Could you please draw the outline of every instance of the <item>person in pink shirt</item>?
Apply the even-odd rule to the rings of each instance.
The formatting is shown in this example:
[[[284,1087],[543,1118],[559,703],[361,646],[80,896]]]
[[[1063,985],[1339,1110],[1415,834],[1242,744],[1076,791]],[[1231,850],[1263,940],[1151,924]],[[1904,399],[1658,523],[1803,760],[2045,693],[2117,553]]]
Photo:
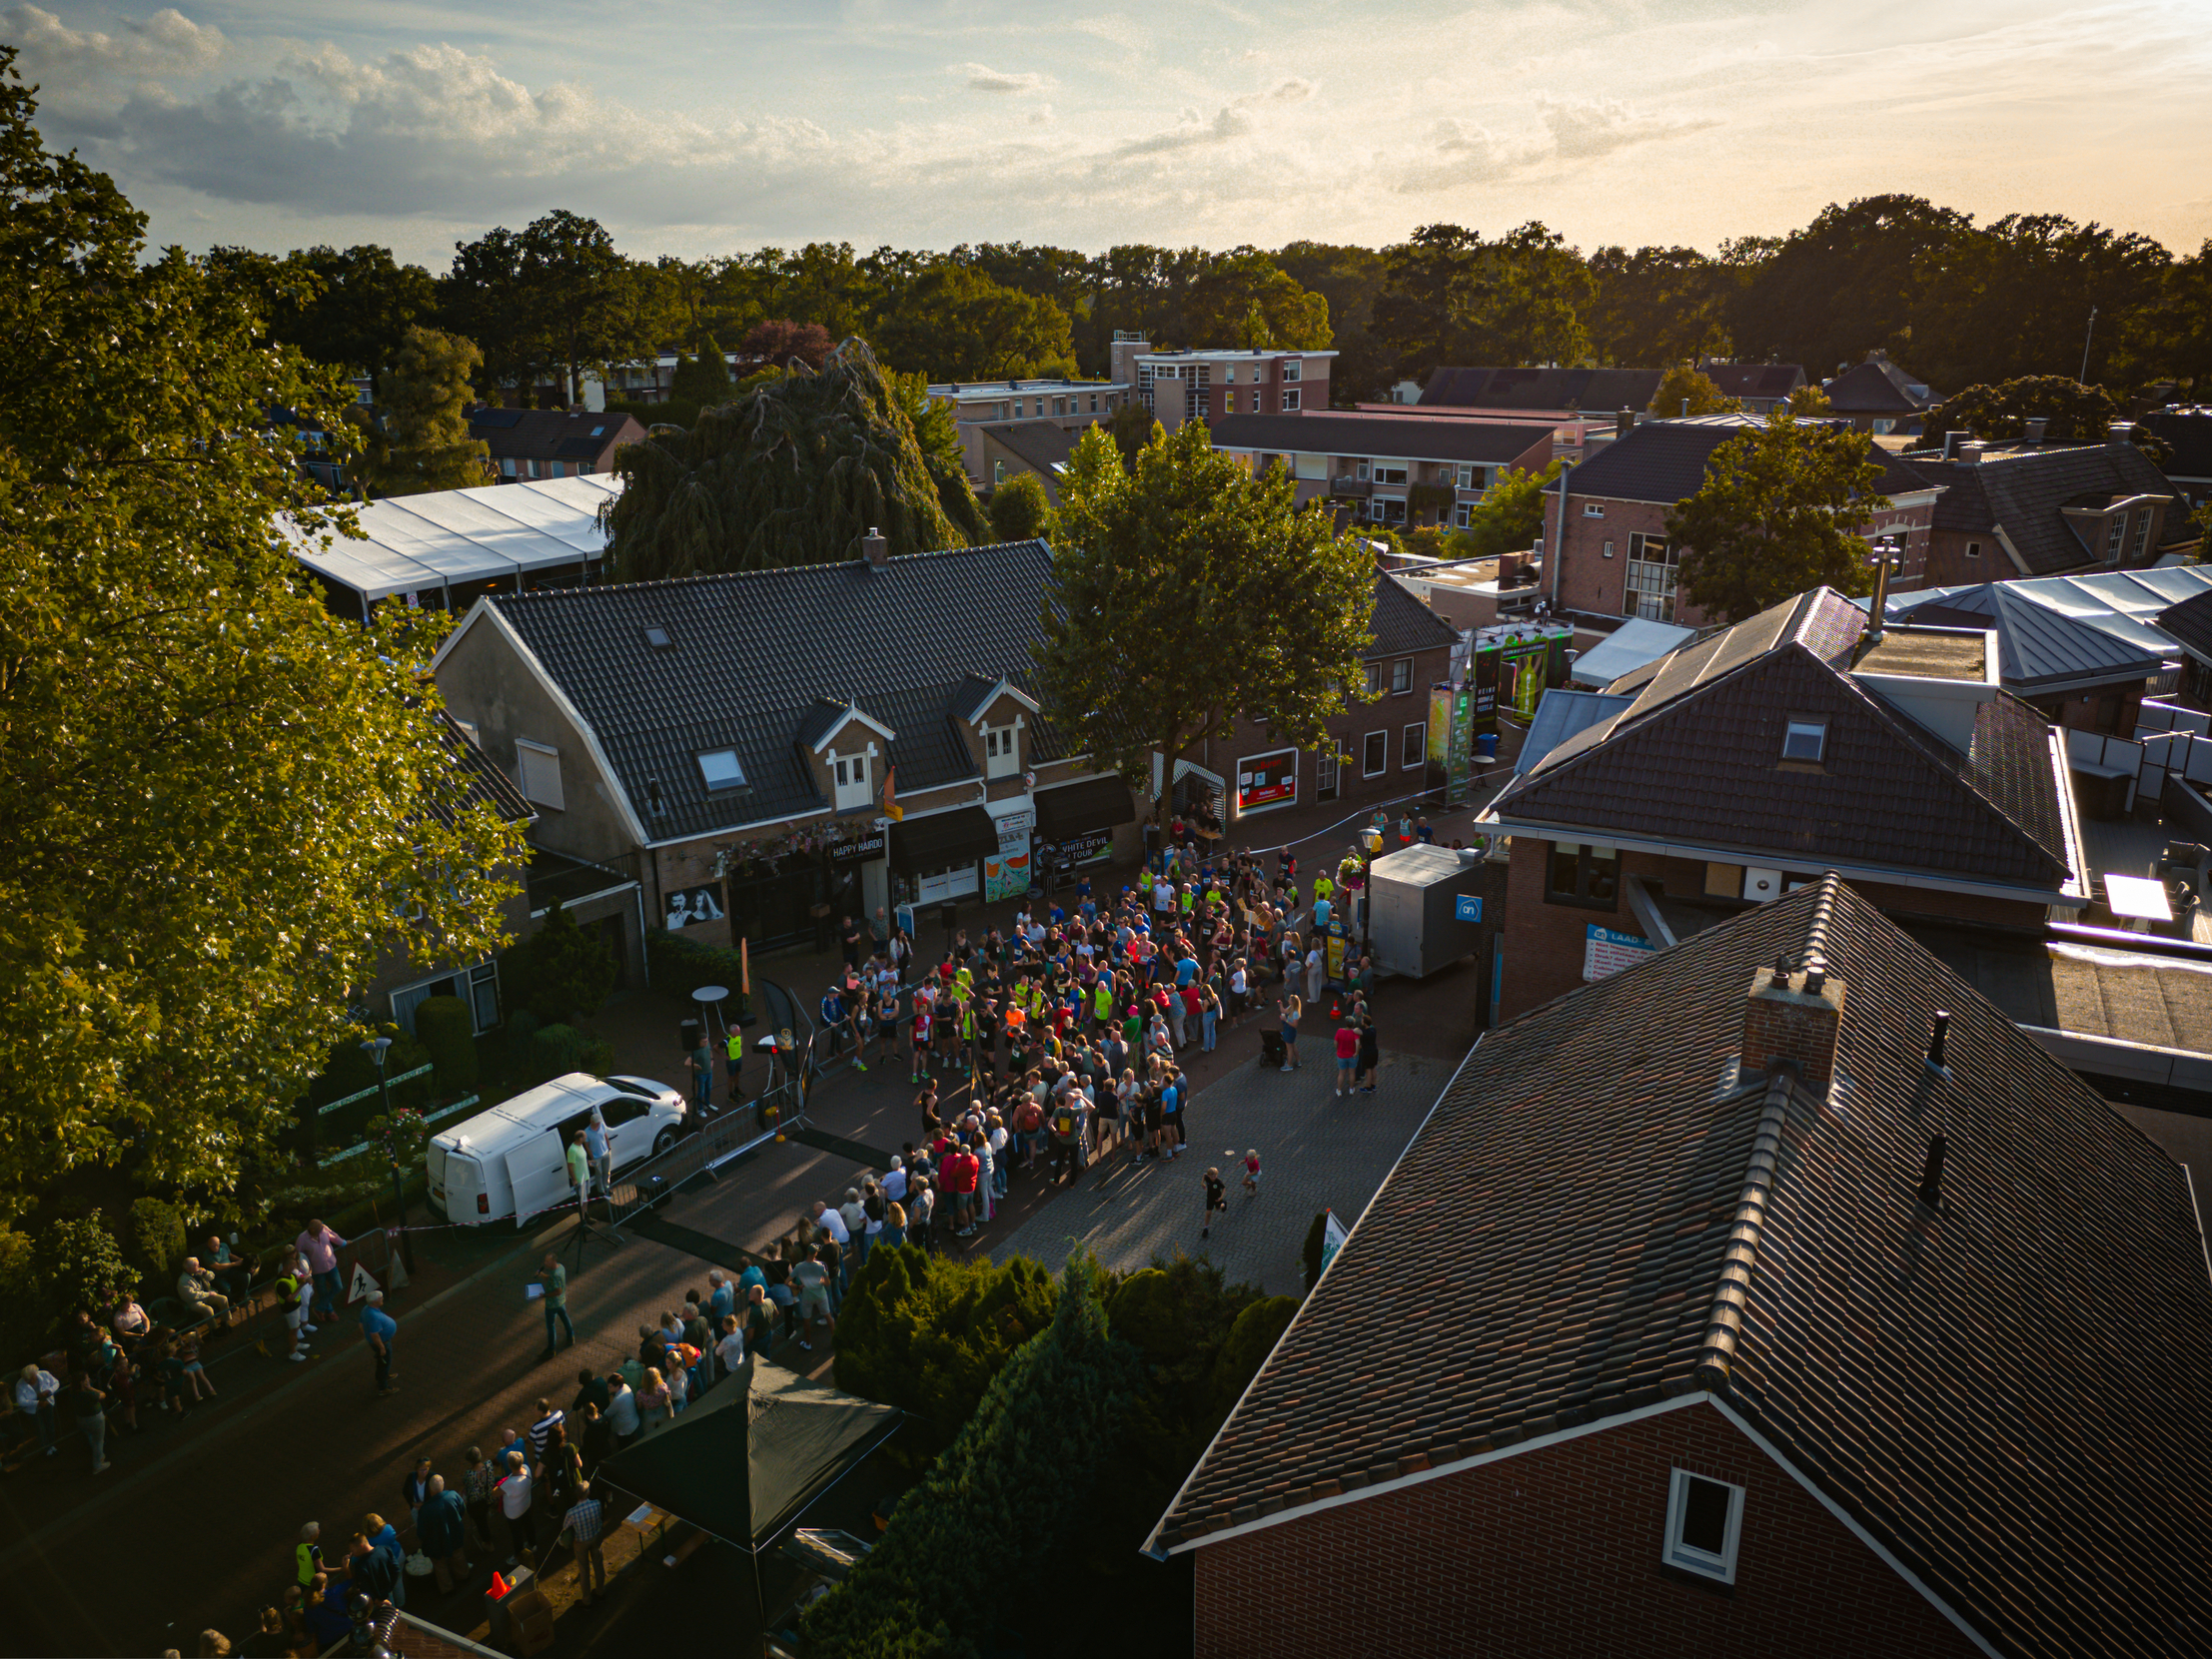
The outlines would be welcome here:
[[[336,1317],[336,1302],[341,1288],[336,1251],[348,1243],[318,1219],[311,1219],[296,1242],[296,1246],[306,1260],[313,1275],[314,1297],[311,1320],[317,1310],[329,1317]]]

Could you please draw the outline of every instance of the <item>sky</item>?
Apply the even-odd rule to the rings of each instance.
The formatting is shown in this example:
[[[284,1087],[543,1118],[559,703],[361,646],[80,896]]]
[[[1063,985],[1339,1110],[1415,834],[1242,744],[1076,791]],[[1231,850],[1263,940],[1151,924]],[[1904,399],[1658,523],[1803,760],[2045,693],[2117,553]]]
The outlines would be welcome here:
[[[599,219],[630,255],[702,257],[822,240],[928,249],[1011,239],[1098,251],[1117,243],[1272,247],[1297,238],[1383,245],[1437,220],[1496,234],[1540,218],[1578,246],[1686,244],[1711,252],[1728,236],[1786,234],[1830,203],[1891,191],[1919,194],[1987,221],[2010,212],[2055,212],[2153,236],[2183,254],[2212,236],[2212,40],[2206,0],[1487,0],[1479,5],[1168,0],[1102,9],[1043,0],[779,0],[483,3],[479,0],[201,0],[9,6],[0,0],[0,42],[18,47],[50,147],[80,149],[149,213],[155,243],[288,248],[375,241],[442,273],[456,243],[560,207]]]

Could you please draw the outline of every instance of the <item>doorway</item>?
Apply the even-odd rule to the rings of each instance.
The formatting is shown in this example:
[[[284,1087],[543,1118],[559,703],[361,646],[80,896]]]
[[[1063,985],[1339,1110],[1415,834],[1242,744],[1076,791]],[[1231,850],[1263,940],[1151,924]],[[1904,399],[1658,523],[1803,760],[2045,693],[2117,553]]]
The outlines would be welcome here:
[[[1315,772],[1317,798],[1326,801],[1338,799],[1341,756],[1332,742],[1327,748],[1317,751]]]

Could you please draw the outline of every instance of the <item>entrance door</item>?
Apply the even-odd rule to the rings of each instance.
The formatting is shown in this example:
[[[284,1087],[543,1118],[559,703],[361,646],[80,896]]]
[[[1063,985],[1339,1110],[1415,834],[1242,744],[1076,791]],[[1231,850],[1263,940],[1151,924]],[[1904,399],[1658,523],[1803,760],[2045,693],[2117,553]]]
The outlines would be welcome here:
[[[1329,747],[1316,753],[1316,787],[1318,799],[1333,800],[1338,797],[1340,756],[1333,742]]]

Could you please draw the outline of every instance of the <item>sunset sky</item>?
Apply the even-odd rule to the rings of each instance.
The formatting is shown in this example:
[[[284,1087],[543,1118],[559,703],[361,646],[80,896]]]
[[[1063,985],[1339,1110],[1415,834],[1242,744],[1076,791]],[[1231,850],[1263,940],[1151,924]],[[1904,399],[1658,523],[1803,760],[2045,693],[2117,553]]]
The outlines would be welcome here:
[[[1496,233],[1538,217],[1579,245],[1687,243],[1709,251],[1725,236],[1786,233],[1831,201],[1902,190],[1974,213],[2059,212],[2149,234],[2186,253],[2212,234],[2212,41],[2204,0],[2121,0],[2114,4],[1681,0],[1457,6],[1375,3],[1068,5],[631,0],[631,4],[197,0],[173,7],[96,3],[0,9],[0,40],[18,47],[51,145],[79,147],[150,213],[157,242],[285,247],[375,240],[442,271],[455,241],[562,206],[607,223],[626,253],[695,256],[825,239],[920,248],[1017,239],[1096,251],[1116,242],[1275,246],[1296,237],[1381,244],[1437,219]]]

